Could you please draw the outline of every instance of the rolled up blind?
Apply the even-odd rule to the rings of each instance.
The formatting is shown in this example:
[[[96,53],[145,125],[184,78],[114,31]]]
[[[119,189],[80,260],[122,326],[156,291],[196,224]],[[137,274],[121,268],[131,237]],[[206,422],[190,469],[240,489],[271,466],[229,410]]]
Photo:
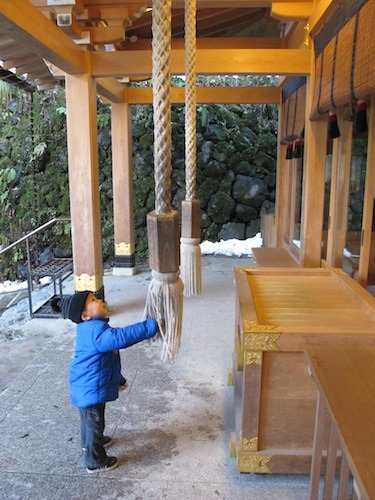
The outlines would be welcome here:
[[[354,0],[351,4],[347,0],[338,8],[345,11],[335,13],[324,27],[323,33],[318,33],[314,39],[316,51],[314,94],[311,116],[312,121],[325,112],[349,103],[353,100],[367,98],[375,91],[375,41],[371,33],[375,24],[375,0],[359,1]],[[348,19],[348,12],[353,15]]]
[[[306,107],[306,78],[297,77],[293,79],[287,84],[283,90],[283,108],[284,112],[282,125],[281,129],[282,131],[280,140],[282,144],[286,144],[300,138],[304,127]]]

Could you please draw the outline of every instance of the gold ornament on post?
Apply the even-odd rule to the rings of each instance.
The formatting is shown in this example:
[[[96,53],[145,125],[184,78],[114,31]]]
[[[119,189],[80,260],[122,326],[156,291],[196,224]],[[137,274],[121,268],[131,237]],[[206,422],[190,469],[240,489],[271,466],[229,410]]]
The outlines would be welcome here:
[[[133,245],[130,243],[126,243],[122,242],[118,244],[115,244],[115,255],[122,256],[129,256],[133,254],[134,252]]]
[[[310,27],[308,22],[304,27],[305,34],[304,37],[304,42],[303,42],[305,49],[309,49],[310,43],[310,37],[309,35]]]

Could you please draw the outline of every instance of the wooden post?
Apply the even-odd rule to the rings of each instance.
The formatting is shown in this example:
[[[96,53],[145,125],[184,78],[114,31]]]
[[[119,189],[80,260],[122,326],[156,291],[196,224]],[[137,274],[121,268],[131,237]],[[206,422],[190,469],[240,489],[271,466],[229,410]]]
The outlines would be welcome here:
[[[313,98],[314,67],[315,65],[314,55],[312,53],[312,74],[311,78],[307,78],[307,99],[305,129],[304,168],[303,191],[301,237],[301,245],[300,262],[303,267],[320,267],[321,259],[321,247],[323,220],[324,205],[326,148],[328,131],[327,114],[315,121],[310,121],[309,116],[311,110]]]
[[[291,195],[290,203],[288,206],[290,210],[289,223],[288,232],[289,230],[289,250],[292,251],[292,248],[297,246],[294,243],[294,232],[295,220],[296,198],[296,188],[297,166],[297,158],[293,158],[290,162],[291,174],[291,185],[290,183]]]
[[[283,115],[284,109],[281,103],[279,106],[278,123],[278,134],[277,157],[277,172],[276,195],[275,218],[276,228],[275,226],[276,236],[276,247],[283,247],[284,235],[284,225],[286,205],[286,161],[285,157],[286,153],[286,145],[282,145],[280,142],[282,134],[281,126],[283,119]]]
[[[183,200],[181,203],[181,236],[188,238],[200,238],[200,204],[199,200],[194,199],[192,200]]]
[[[76,291],[89,290],[93,292],[98,292],[99,296],[104,295],[103,280],[102,241],[100,219],[100,212],[98,166],[97,122],[96,105],[96,82],[89,74],[75,75],[66,74],[67,127],[69,171],[70,199],[72,230],[72,239],[75,287]]]
[[[342,137],[340,137],[333,140],[332,151],[331,177],[330,196],[329,201],[327,237],[326,244],[325,267],[332,267],[332,257],[334,253],[337,212],[343,208],[337,205],[337,188],[338,182],[339,160],[340,142]],[[336,110],[338,124],[340,123],[341,121],[342,109]],[[341,132],[340,126],[339,129]]]
[[[179,217],[178,212],[172,210],[167,214],[157,214],[154,210],[147,214],[147,225],[149,248],[149,264],[151,269],[160,273],[174,273],[178,272],[180,263],[179,238],[180,229],[179,228]]]
[[[362,225],[362,232],[360,256],[359,271],[358,281],[362,286],[366,286],[368,277],[369,267],[370,253],[372,241],[372,230],[373,220],[375,173],[375,148],[373,143],[375,135],[375,98],[372,94],[370,106],[370,115],[368,131],[368,146],[366,172],[366,180],[364,196],[363,218]]]
[[[327,267],[342,267],[343,259],[343,253],[346,239],[349,195],[351,162],[352,140],[352,121],[346,120],[342,110],[337,110],[337,116],[340,133],[340,137],[334,141],[332,168],[332,182],[330,198],[330,219],[327,244]]]
[[[335,223],[336,228],[334,252],[331,263],[333,267],[342,267],[343,263],[343,256],[346,240],[348,220],[348,209],[350,190],[351,161],[352,157],[352,132],[353,122],[343,119],[338,121],[341,136],[339,139],[339,155],[338,168],[337,191],[337,219]]]
[[[136,271],[135,263],[134,236],[133,195],[132,168],[132,147],[131,124],[131,115],[129,103],[121,103],[119,104],[112,104],[112,157],[113,179],[114,230],[115,242],[115,265],[113,269],[113,275],[133,275]]]

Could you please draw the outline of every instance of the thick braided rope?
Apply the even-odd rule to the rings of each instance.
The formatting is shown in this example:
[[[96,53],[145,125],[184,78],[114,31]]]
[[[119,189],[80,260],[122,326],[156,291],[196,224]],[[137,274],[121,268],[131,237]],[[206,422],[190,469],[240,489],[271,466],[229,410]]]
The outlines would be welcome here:
[[[152,19],[152,30],[153,34],[152,43],[152,55],[153,97],[154,123],[154,154],[155,176],[155,210],[157,214],[165,214],[171,211],[171,114],[170,91],[170,61],[171,39],[171,0],[154,0],[153,4]]]
[[[186,200],[191,201],[196,197],[196,0],[185,0],[185,95],[185,154],[186,176]]]

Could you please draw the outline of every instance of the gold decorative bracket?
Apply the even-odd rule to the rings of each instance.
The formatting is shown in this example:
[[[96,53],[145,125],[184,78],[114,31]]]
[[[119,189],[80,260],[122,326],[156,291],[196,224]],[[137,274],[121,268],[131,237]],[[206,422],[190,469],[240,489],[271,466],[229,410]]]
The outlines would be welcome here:
[[[262,365],[263,355],[262,351],[245,351],[245,365],[249,365],[253,364]]]
[[[89,291],[96,292],[102,288],[103,284],[103,280],[102,276],[95,275],[91,276],[85,273],[78,276],[74,274],[74,282],[76,291]]]
[[[126,243],[122,242],[118,244],[115,244],[115,255],[120,256],[129,256],[133,254],[134,252],[134,247],[132,243]]]
[[[243,320],[243,326],[244,332],[255,333],[259,333],[276,332],[277,330],[277,326],[271,325],[265,325],[259,324],[257,320]]]
[[[276,342],[281,334],[276,334],[254,333],[244,332],[244,349],[247,351],[273,351],[280,350]]]
[[[309,38],[310,26],[308,22],[304,27],[305,34],[304,35],[304,40],[303,44],[305,48],[305,49],[309,49],[310,43],[310,36]]]
[[[238,468],[239,472],[260,473],[270,473],[272,472],[268,464],[272,458],[272,455],[265,455],[255,454],[249,455],[240,453],[238,456]]]
[[[253,437],[255,438],[246,439],[248,438],[242,438],[242,451],[247,452],[253,452],[258,451],[258,437]]]

